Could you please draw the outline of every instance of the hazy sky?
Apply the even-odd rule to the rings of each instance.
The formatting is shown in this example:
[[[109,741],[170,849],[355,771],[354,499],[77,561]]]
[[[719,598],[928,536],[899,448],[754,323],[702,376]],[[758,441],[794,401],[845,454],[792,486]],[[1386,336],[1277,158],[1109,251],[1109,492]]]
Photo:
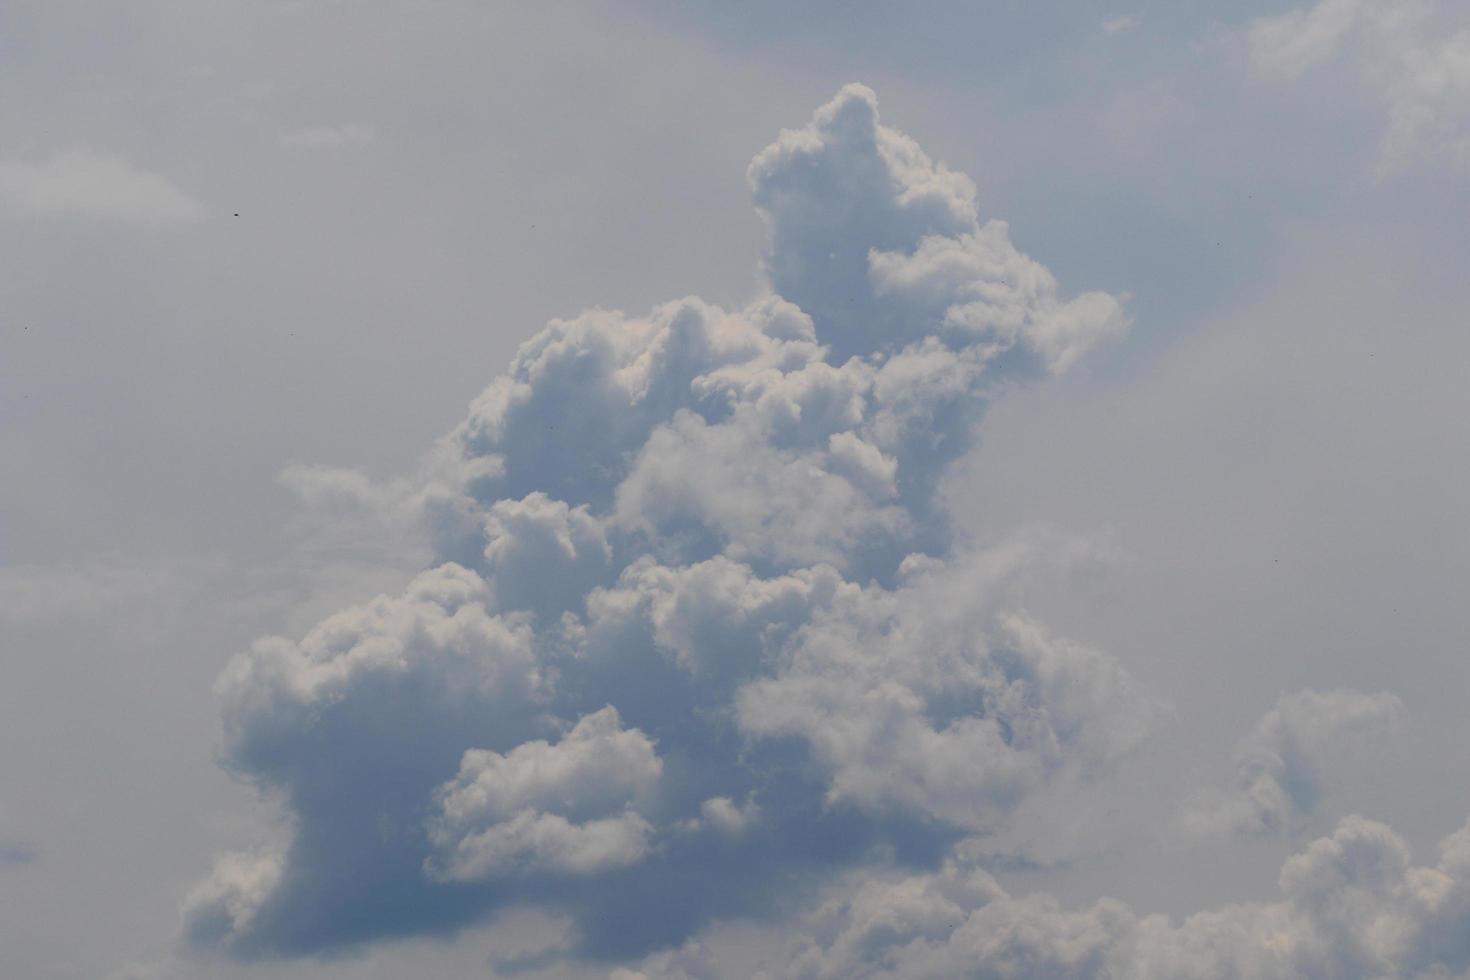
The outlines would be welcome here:
[[[0,13],[0,975],[25,980],[329,978],[1321,978],[1470,976],[1470,603],[1470,322],[1470,9],[1452,0],[1250,0],[1244,3],[472,2],[468,0],[11,0]]]

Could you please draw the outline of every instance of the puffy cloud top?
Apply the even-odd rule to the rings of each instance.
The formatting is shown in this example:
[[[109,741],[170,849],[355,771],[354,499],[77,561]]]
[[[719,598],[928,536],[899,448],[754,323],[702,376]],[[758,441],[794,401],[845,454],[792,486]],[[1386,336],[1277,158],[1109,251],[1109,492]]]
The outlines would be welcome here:
[[[221,680],[227,764],[281,801],[292,835],[285,849],[225,857],[189,900],[189,937],[248,956],[314,952],[391,935],[449,930],[510,904],[542,904],[577,921],[581,955],[624,958],[679,944],[711,918],[764,913],[777,898],[871,863],[933,870],[957,839],[998,829],[1023,799],[1063,773],[1078,779],[1103,771],[1145,735],[1152,710],[1111,658],[1055,636],[1015,605],[1016,583],[1059,551],[1044,535],[1024,534],[990,549],[956,548],[938,489],[948,466],[972,445],[987,396],[1004,383],[1059,369],[1127,324],[1118,298],[1094,292],[1066,300],[1048,270],[1011,247],[1003,222],[978,223],[973,185],[879,122],[873,93],[849,85],[802,129],[785,132],[750,165],[756,204],[771,226],[767,293],[736,312],[686,297],[637,318],[598,309],[550,325],[528,341],[411,478],[380,488],[347,471],[295,467],[286,478],[321,503],[417,514],[436,550],[435,564],[396,596],[383,596],[330,617],[299,641],[266,638],[236,659]]]
[[[1073,980],[1325,980],[1459,976],[1470,966],[1470,826],[1445,838],[1435,865],[1414,866],[1406,843],[1384,824],[1351,816],[1286,861],[1281,870],[1279,901],[1238,904],[1173,921],[1165,915],[1139,915],[1120,902],[1105,899],[1086,909],[1067,910],[1048,895],[1013,896],[960,848],[936,871],[912,875],[857,872],[831,887],[830,897],[786,930],[764,938],[760,975],[785,980],[913,980],[936,977],[969,977],[1002,980],[1043,977]],[[614,980],[731,980],[751,974],[735,972],[698,940],[649,958],[636,970],[614,971]]]
[[[430,825],[430,838],[441,855],[430,859],[429,873],[444,880],[470,880],[510,873],[520,865],[583,874],[634,863],[643,857],[651,827],[631,808],[634,800],[658,782],[662,767],[651,741],[640,732],[623,730],[616,709],[609,707],[585,717],[555,746],[539,740],[521,744],[504,756],[489,750],[468,750],[462,759],[458,776],[437,791],[437,812]]]
[[[848,85],[802,129],[787,132],[754,159],[748,172],[757,207],[768,222],[771,244],[765,267],[773,289],[809,313],[837,358],[899,347],[930,334],[949,338],[955,343],[1024,351],[1052,369],[1065,368],[1091,344],[1122,329],[1127,324],[1116,298],[1092,292],[1071,301],[1060,300],[1054,276],[1010,245],[1005,222],[979,223],[973,183],[965,176],[933,163],[912,139],[879,123],[876,96],[863,85]]]

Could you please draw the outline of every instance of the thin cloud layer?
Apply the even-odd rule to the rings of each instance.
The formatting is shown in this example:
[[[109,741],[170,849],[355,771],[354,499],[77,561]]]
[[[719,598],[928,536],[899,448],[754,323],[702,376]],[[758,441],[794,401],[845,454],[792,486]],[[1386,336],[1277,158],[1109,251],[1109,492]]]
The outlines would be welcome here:
[[[221,680],[227,766],[279,800],[292,837],[283,850],[227,856],[188,901],[185,932],[195,945],[247,956],[312,953],[393,935],[447,932],[515,903],[572,916],[582,956],[623,958],[682,943],[712,919],[770,914],[775,903],[857,867],[934,868],[959,839],[996,830],[1028,795],[1059,777],[1089,779],[1129,752],[1147,732],[1155,711],[1110,657],[1058,637],[1019,609],[1017,589],[1036,568],[1072,560],[1075,546],[1035,532],[984,549],[956,548],[938,488],[950,465],[972,445],[987,400],[1010,385],[1059,369],[1128,325],[1119,298],[1095,292],[1067,299],[1049,271],[1011,246],[1003,222],[979,222],[971,182],[928,159],[911,140],[880,124],[872,92],[850,85],[799,130],[785,132],[750,165],[756,204],[769,224],[768,294],[733,312],[687,297],[635,318],[595,309],[533,336],[430,455],[420,479],[376,488],[351,472],[296,467],[288,479],[317,499],[419,515],[438,560],[403,591],[332,615],[299,641],[268,637],[235,659]]]
[[[45,162],[0,161],[0,204],[19,212],[43,215],[67,215],[152,225],[176,224],[196,220],[204,211],[200,204],[161,175],[142,170],[123,160],[109,155],[76,151],[57,154]]]
[[[1388,112],[1388,127],[1384,139],[1385,164],[1397,166],[1420,152],[1442,153],[1462,165],[1470,163],[1470,28],[1451,17],[1452,6],[1429,0],[1319,0],[1314,5],[1253,21],[1248,32],[1251,63],[1259,75],[1289,81],[1331,60],[1350,47],[1355,47],[1369,83],[1379,90]]]

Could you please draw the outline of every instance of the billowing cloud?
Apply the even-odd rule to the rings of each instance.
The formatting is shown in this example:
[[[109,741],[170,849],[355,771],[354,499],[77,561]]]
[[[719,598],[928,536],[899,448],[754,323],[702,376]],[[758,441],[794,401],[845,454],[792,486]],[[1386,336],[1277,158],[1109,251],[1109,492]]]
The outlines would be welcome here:
[[[879,122],[873,93],[850,85],[800,130],[784,132],[749,168],[756,203],[771,229],[766,292],[739,311],[685,297],[636,318],[598,309],[552,324],[528,341],[411,478],[379,486],[350,471],[293,466],[282,479],[324,505],[417,515],[436,551],[435,563],[405,589],[331,616],[300,640],[266,639],[235,659],[221,680],[227,765],[282,803],[291,839],[252,858],[228,857],[189,902],[187,934],[199,944],[251,955],[317,952],[380,937],[451,930],[504,907],[533,905],[572,919],[583,956],[630,957],[682,943],[708,921],[769,913],[773,901],[865,866],[932,869],[958,839],[999,829],[1022,800],[1057,779],[1091,779],[1131,750],[1149,730],[1154,708],[1110,657],[1060,637],[1025,612],[1018,596],[1036,568],[1073,561],[1077,547],[1053,534],[1030,530],[984,548],[955,541],[939,489],[949,466],[972,446],[987,399],[1012,384],[1059,370],[1128,324],[1119,298],[1097,292],[1067,298],[1049,271],[1011,246],[1004,222],[978,220],[973,186]]]
[[[1322,691],[1306,690],[1283,696],[1235,748],[1236,785],[1229,793],[1211,793],[1194,802],[1183,817],[1190,832],[1205,837],[1225,838],[1287,832],[1298,818],[1312,813],[1319,799],[1324,769],[1350,761],[1355,749],[1392,732],[1401,721],[1405,710],[1400,699],[1389,693],[1370,694],[1343,689]]]
[[[1463,164],[1470,163],[1470,28],[1435,2],[1401,2],[1397,0],[1319,0],[1313,5],[1253,21],[1249,30],[1249,51],[1253,67],[1264,77],[1291,80],[1332,59],[1355,43],[1368,81],[1380,92],[1390,117],[1384,143],[1385,163],[1397,165],[1418,151],[1442,152]]]
[[[748,171],[757,206],[769,222],[771,249],[766,266],[774,290],[824,324],[841,325],[823,337],[837,358],[896,348],[934,334],[993,355],[1005,350],[1062,369],[1088,346],[1122,329],[1126,321],[1116,298],[1097,292],[1064,301],[1050,272],[1013,248],[1004,221],[978,222],[974,184],[965,176],[933,163],[912,140],[878,123],[872,92],[852,85],[801,130],[788,132],[754,159]]]
[[[1286,861],[1279,875],[1279,901],[1244,903],[1199,913],[1177,922],[1164,915],[1139,915],[1122,903],[1106,898],[1085,909],[1069,910],[1048,895],[1013,896],[959,849],[935,872],[907,875],[858,872],[832,887],[830,897],[787,930],[767,933],[755,971],[746,964],[736,967],[701,939],[649,958],[639,968],[614,971],[617,980],[713,980],[758,975],[785,980],[835,980],[839,978],[1068,978],[1072,980],[1325,980],[1329,978],[1458,976],[1470,963],[1470,825],[1444,839],[1435,865],[1413,866],[1407,844],[1387,826],[1354,815]]]
[[[138,168],[124,160],[109,155],[77,151],[57,154],[45,162],[0,161],[0,204],[19,211],[37,214],[71,215],[147,224],[171,224],[194,220],[203,213],[201,205],[162,176]]]

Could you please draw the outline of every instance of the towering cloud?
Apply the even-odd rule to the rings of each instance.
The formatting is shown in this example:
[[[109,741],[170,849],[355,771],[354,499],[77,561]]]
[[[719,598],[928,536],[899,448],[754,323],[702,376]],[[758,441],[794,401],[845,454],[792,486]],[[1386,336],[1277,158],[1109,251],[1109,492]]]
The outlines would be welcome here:
[[[430,456],[419,478],[376,488],[345,472],[296,469],[290,479],[317,498],[416,513],[434,544],[436,562],[402,591],[331,616],[299,641],[266,638],[236,659],[221,680],[227,765],[279,801],[292,835],[284,851],[226,856],[188,902],[187,933],[196,943],[254,956],[313,952],[396,934],[445,932],[509,904],[539,904],[574,917],[583,956],[629,957],[680,944],[712,918],[766,915],[788,897],[864,868],[945,876],[954,842],[1000,828],[1020,801],[1061,774],[1087,779],[1133,748],[1147,731],[1152,708],[1109,657],[1058,637],[1014,606],[1015,584],[1038,564],[1067,558],[1057,542],[1033,532],[984,549],[954,545],[939,491],[946,468],[972,445],[986,400],[1010,384],[1059,370],[1128,324],[1118,299],[1100,292],[1065,298],[1049,271],[1011,246],[1004,223],[979,221],[972,185],[879,121],[873,93],[850,85],[800,130],[784,132],[749,168],[756,204],[770,227],[766,295],[733,312],[687,297],[636,318],[601,310],[553,323],[526,343]]]

